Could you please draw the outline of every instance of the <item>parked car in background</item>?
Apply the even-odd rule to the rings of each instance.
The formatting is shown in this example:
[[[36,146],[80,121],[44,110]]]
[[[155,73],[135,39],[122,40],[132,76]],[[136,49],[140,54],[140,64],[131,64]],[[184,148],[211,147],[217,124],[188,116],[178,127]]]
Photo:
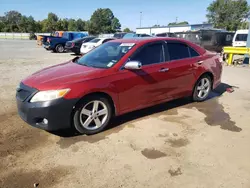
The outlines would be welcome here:
[[[151,37],[153,38],[129,39],[123,39],[110,41],[102,45],[81,57],[77,57],[67,62],[38,71],[22,81],[17,89],[16,97],[18,110],[19,114],[24,121],[35,127],[51,131],[73,127],[79,132],[83,134],[95,134],[105,129],[111,121],[111,117],[116,116],[179,98],[191,96],[194,101],[200,102],[207,99],[211,91],[219,85],[221,81],[222,65],[219,55],[210,52],[197,45],[183,39]]]
[[[212,51],[219,53],[221,52],[224,46],[232,46],[232,42],[234,34],[234,32],[224,31],[226,30],[208,29],[200,29],[202,30],[195,31],[179,32],[175,33],[176,37],[185,39],[190,41],[203,47],[207,50]]]
[[[237,30],[234,36],[232,44],[234,47],[246,47],[247,40],[248,34],[248,30]]]
[[[114,38],[96,38],[86,43],[83,43],[80,50],[81,54],[85,54],[92,50],[93,49],[101,45],[102,44],[112,40],[114,40]]]
[[[120,39],[124,37],[127,33],[125,32],[118,32],[120,33],[115,33],[113,37],[117,39]]]
[[[86,37],[78,39],[74,39],[76,40],[66,42],[65,49],[68,51],[74,52],[76,54],[80,54],[80,49],[83,43],[89,42],[90,41],[96,38],[97,37],[91,36]]]
[[[50,36],[54,37],[52,36],[57,37],[62,37],[62,36],[64,32],[65,31],[56,31],[54,32],[49,35],[38,35],[37,39],[37,43],[38,45],[42,45],[46,40],[47,42],[47,37],[52,37]]]
[[[175,37],[177,36],[173,33],[166,32],[164,33],[159,33],[154,36],[158,37]]]
[[[85,32],[64,32],[62,37],[48,37],[46,42],[44,44],[44,48],[48,50],[52,50],[52,51],[60,53],[64,52],[65,48],[65,45],[67,41],[70,41],[81,38],[88,36],[89,35]]]
[[[138,37],[153,37],[151,35],[145,34],[140,34],[132,33],[129,33],[125,34],[123,38],[126,39]]]

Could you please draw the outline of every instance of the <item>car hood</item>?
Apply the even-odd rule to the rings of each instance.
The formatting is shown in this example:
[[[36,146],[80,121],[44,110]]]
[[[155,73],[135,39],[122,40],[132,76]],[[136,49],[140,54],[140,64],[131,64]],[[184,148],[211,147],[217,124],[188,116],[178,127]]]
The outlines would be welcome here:
[[[58,89],[69,84],[79,82],[86,81],[92,79],[100,78],[103,72],[107,70],[108,69],[102,69],[90,67],[85,66],[74,63],[71,61],[65,63],[46,68],[39,71],[33,74],[22,81],[24,84],[37,89],[39,90]]]

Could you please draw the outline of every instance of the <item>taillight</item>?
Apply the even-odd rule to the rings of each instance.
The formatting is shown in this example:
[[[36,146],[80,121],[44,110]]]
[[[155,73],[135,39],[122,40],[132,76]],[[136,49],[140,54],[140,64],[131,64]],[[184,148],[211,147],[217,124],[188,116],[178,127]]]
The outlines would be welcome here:
[[[71,47],[74,47],[75,45],[75,43],[73,41],[71,44]]]

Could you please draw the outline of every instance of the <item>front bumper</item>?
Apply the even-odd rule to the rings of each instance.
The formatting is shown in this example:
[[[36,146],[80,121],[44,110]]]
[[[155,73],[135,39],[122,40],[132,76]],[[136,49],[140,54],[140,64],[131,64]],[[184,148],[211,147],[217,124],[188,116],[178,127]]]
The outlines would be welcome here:
[[[70,100],[62,98],[45,102],[38,102],[30,103],[29,101],[33,95],[30,95],[29,97],[24,100],[21,100],[18,96],[16,97],[18,113],[23,120],[32,126],[45,130],[49,131],[53,131],[62,129],[66,129],[71,127],[71,119],[72,111],[78,99],[70,99]]]

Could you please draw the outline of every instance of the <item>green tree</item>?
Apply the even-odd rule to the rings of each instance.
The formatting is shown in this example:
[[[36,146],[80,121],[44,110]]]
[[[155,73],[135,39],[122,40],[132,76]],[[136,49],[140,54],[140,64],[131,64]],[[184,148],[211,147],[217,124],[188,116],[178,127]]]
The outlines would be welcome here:
[[[85,27],[85,21],[81,20],[83,19],[78,19],[76,22],[76,27],[77,29],[75,30],[80,31],[85,31],[86,30]]]
[[[19,30],[19,28],[22,16],[21,13],[20,13],[16,11],[12,10],[13,11],[6,12],[4,16],[3,18],[2,16],[2,22],[4,26],[3,30],[6,32],[18,32]]]
[[[125,32],[130,32],[132,31],[128,28],[126,28],[122,31]]]
[[[43,32],[53,32],[57,30],[57,23],[59,19],[57,15],[53,13],[49,13],[47,19],[43,20],[43,29],[42,27]]]
[[[115,16],[114,18],[113,12],[108,8],[103,9],[99,8],[93,13],[89,22],[87,22],[87,27],[90,34],[110,33],[114,33],[115,31],[120,29],[121,25],[119,21]]]
[[[249,9],[249,8],[248,4],[246,0],[214,0],[209,6],[207,9],[207,16],[209,23],[211,23],[217,28],[228,29],[226,30],[234,31],[238,29],[241,25],[244,20],[247,16]]]
[[[112,32],[119,31],[121,29],[121,25],[118,19],[119,18],[114,17],[112,20],[111,24],[112,28]]]
[[[182,21],[184,22],[173,22],[168,24],[168,26],[182,25],[186,25],[190,24],[186,21]]]
[[[249,23],[246,21],[244,21],[244,23],[243,21],[239,27],[239,29],[248,29],[249,27]]]
[[[57,23],[57,30],[64,31],[68,31],[68,23],[69,25],[68,19],[60,19]]]
[[[77,31],[77,27],[76,22],[74,19],[69,19],[68,24],[68,30],[71,31]]]
[[[4,30],[5,25],[3,21],[4,19],[5,18],[0,16],[0,32],[3,32]]]
[[[20,21],[19,28],[19,32],[36,32],[37,30],[37,24],[33,17],[32,16],[26,17],[28,16],[22,16]]]

